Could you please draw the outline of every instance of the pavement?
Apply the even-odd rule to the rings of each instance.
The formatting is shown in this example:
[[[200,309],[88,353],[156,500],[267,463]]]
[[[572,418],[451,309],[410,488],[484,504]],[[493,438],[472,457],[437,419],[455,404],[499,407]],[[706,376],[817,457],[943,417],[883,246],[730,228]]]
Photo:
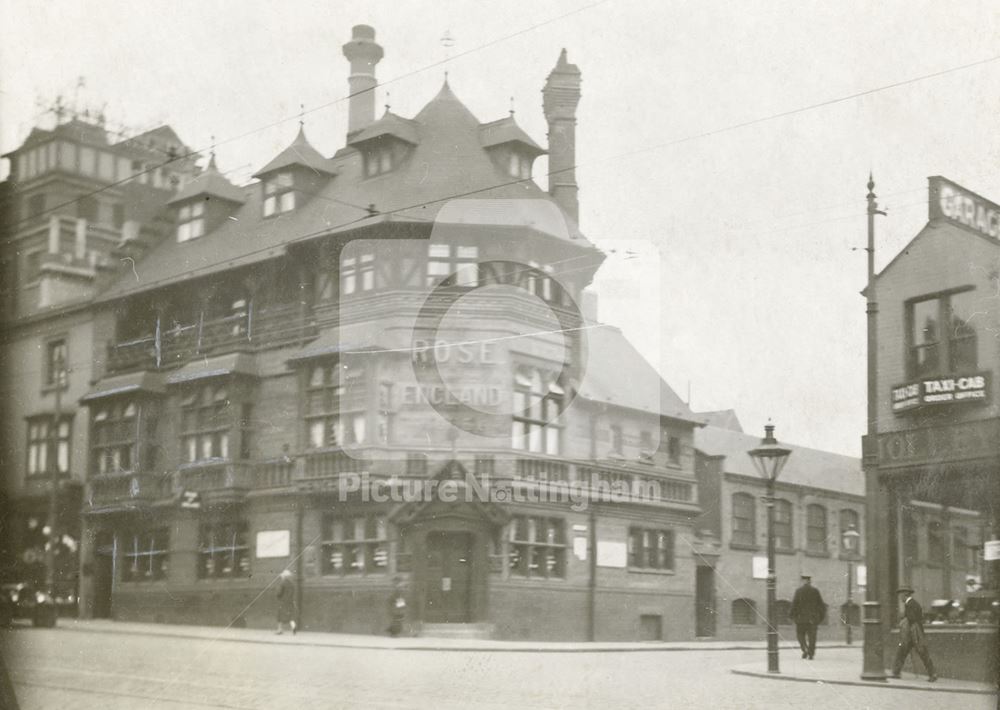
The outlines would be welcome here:
[[[390,650],[536,653],[601,653],[707,651],[766,651],[765,642],[704,640],[677,642],[559,642],[489,640],[479,639],[418,637],[391,637],[323,632],[285,633],[280,635],[268,630],[221,627],[175,625],[97,620],[60,619],[59,629],[89,633],[171,637],[234,643]],[[833,642],[818,642],[817,647],[818,660],[801,660],[797,642],[782,642],[781,673],[767,673],[764,655],[759,662],[741,664],[729,668],[733,674],[780,681],[832,685],[857,686],[882,690],[912,690],[983,695],[996,695],[996,687],[983,683],[945,678],[930,683],[925,676],[904,671],[902,679],[889,679],[884,683],[860,680],[860,646]],[[823,654],[830,649],[858,649],[857,656],[842,653]]]

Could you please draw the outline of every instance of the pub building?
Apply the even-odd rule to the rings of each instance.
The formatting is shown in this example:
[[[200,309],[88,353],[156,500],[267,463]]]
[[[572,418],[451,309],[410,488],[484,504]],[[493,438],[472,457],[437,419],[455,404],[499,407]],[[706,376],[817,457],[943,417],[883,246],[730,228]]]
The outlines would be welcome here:
[[[998,574],[994,541],[1000,539],[1000,406],[997,389],[1000,359],[1000,206],[940,176],[929,177],[929,222],[872,280],[877,311],[877,367],[874,374],[877,397],[877,441],[866,441],[868,456],[875,455],[875,468],[869,470],[869,484],[878,487],[874,518],[881,527],[876,555],[869,549],[869,576],[875,578],[884,623],[890,627],[897,625],[901,614],[894,591],[902,585],[910,586],[935,623],[928,627],[931,652],[941,675],[982,679],[995,672]],[[894,635],[885,646],[887,665],[895,651]]]
[[[562,52],[542,91],[550,147],[548,192],[531,180],[533,160],[547,151],[509,116],[482,124],[447,84],[411,119],[388,110],[375,118],[375,67],[384,54],[371,27],[357,25],[343,51],[351,66],[346,145],[328,158],[310,144],[304,129],[245,186],[231,185],[213,161],[168,203],[175,230],[139,261],[96,300],[93,315],[96,374],[82,401],[90,421],[89,468],[83,513],[81,600],[85,617],[270,627],[276,608],[270,585],[286,567],[295,575],[301,629],[384,634],[394,577],[403,580],[412,632],[517,638],[583,640],[685,639],[694,637],[698,499],[692,434],[699,421],[617,329],[598,323],[578,305],[604,256],[579,230],[574,138],[581,74]]]

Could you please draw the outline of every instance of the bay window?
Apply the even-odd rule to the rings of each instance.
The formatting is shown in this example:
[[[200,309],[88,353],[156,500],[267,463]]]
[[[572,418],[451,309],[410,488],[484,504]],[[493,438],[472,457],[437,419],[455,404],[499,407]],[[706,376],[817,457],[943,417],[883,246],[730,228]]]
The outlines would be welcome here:
[[[184,393],[181,400],[181,460],[185,463],[229,459],[229,435],[234,419],[229,407],[228,391],[225,385],[210,384],[193,387]]]
[[[91,441],[92,471],[98,474],[104,474],[133,471],[135,462],[135,447],[137,439],[137,405],[132,399],[104,401],[92,407]]]

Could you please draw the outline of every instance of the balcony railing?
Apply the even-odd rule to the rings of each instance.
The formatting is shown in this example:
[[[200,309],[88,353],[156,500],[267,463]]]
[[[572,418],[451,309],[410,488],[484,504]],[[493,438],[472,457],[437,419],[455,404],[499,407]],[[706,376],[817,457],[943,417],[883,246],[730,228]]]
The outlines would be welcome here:
[[[179,483],[182,490],[198,491],[203,494],[222,491],[245,492],[253,486],[252,465],[245,463],[223,462],[206,462],[202,463],[185,465],[179,472]]]
[[[305,341],[315,336],[317,332],[315,321],[310,313],[304,313],[299,303],[274,305],[235,313],[219,318],[207,320],[203,318],[192,324],[178,324],[168,328],[161,325],[159,330],[130,340],[108,343],[108,367],[111,373],[139,369],[156,369],[180,365],[196,357],[239,351],[259,350]]]
[[[370,462],[354,457],[341,450],[328,450],[307,453],[304,459],[302,477],[306,479],[335,478],[347,473],[361,473],[369,470]]]
[[[93,505],[97,507],[119,504],[144,504],[173,495],[172,479],[169,475],[153,474],[119,474],[96,475],[90,481]]]

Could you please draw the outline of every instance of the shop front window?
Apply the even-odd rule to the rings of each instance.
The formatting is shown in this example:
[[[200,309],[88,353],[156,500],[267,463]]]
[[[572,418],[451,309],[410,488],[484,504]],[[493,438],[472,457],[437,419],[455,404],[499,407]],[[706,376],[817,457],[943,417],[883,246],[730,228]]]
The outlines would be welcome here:
[[[509,567],[512,575],[533,578],[565,578],[566,545],[563,520],[555,518],[516,516],[510,522],[510,546]]]
[[[198,575],[200,579],[250,577],[250,561],[247,542],[247,525],[244,521],[233,523],[218,523],[201,525],[200,532]]]
[[[355,575],[384,573],[388,571],[388,539],[386,518],[380,515],[352,516],[327,515],[323,521],[323,532],[321,570],[323,575]]]
[[[637,569],[666,570],[674,570],[674,534],[672,530],[662,530],[639,528],[630,528],[628,542],[628,566]]]
[[[122,582],[154,581],[166,578],[168,571],[169,545],[169,533],[165,528],[160,530],[139,532],[123,536],[122,541],[124,549],[124,562],[122,570]]]

